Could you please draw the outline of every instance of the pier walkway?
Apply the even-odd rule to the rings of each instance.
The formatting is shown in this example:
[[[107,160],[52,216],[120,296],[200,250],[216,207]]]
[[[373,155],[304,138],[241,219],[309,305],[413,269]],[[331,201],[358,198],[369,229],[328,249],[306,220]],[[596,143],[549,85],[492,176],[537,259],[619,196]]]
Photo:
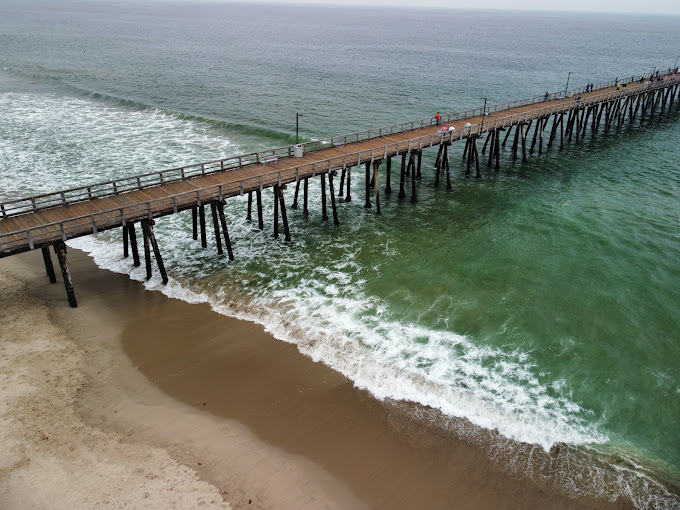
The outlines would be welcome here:
[[[187,210],[193,210],[193,236],[197,239],[199,218],[202,244],[206,246],[205,206],[210,204],[218,249],[222,253],[220,229],[229,254],[233,258],[223,209],[227,198],[245,194],[249,197],[248,215],[250,220],[254,193],[256,198],[259,227],[263,229],[261,195],[265,188],[274,188],[274,232],[278,236],[280,207],[286,238],[290,239],[282,189],[288,184],[296,183],[293,207],[297,207],[300,184],[304,185],[304,210],[306,214],[307,179],[319,176],[322,184],[323,215],[326,220],[326,177],[329,181],[329,191],[334,223],[338,223],[333,177],[342,172],[338,196],[343,196],[346,181],[345,201],[351,201],[350,175],[352,167],[366,165],[365,207],[369,208],[374,194],[376,210],[380,213],[378,186],[381,173],[386,193],[391,192],[391,164],[393,156],[401,156],[399,197],[406,198],[406,176],[410,176],[411,201],[417,202],[416,181],[421,175],[420,162],[424,148],[438,147],[435,185],[444,174],[450,187],[448,147],[454,142],[465,140],[466,176],[474,167],[479,178],[480,157],[477,140],[485,139],[482,154],[489,147],[487,166],[499,167],[499,154],[514,130],[511,151],[515,159],[520,152],[523,159],[537,147],[539,155],[543,152],[545,134],[548,148],[558,140],[560,144],[583,140],[589,127],[593,137],[602,125],[605,131],[626,121],[643,120],[680,102],[679,81],[673,76],[663,76],[651,82],[638,77],[602,84],[589,91],[582,89],[521,100],[442,116],[438,126],[434,117],[312,142],[213,161],[11,201],[0,204],[0,258],[42,247],[48,276],[56,282],[48,249],[52,245],[58,257],[71,305],[76,306],[66,259],[65,240],[122,226],[124,234],[124,255],[128,256],[128,241],[132,247],[135,265],[139,265],[135,226],[139,221],[143,232],[147,277],[151,276],[151,247],[164,282],[167,278],[153,230],[153,219]],[[382,162],[386,162],[385,172],[379,172]],[[442,130],[443,125],[456,131]]]

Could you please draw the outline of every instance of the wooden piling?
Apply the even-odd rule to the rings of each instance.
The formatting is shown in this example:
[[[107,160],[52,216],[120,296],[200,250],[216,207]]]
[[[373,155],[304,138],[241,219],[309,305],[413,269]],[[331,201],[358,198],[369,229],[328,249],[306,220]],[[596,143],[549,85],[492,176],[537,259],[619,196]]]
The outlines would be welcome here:
[[[222,231],[227,249],[229,260],[234,261],[234,256],[231,243],[227,225],[225,216],[224,211],[224,203],[218,201],[218,210]]]
[[[197,241],[198,237],[198,215],[197,206],[193,205],[191,209],[192,211],[192,239]]]
[[[64,242],[60,242],[54,245],[54,250],[57,256],[61,270],[67,296],[71,307],[73,308],[77,307],[77,303],[69,269],[68,266],[66,256],[66,246]]]
[[[303,191],[303,213],[304,217],[309,215],[308,204],[308,189],[309,185],[308,182],[309,178],[305,178],[304,180]]]
[[[336,201],[334,193],[334,178],[337,174],[335,170],[329,173],[329,190],[331,198],[331,205],[333,217],[333,221],[335,226],[339,226],[339,222],[336,204]]]
[[[445,144],[444,152],[443,157],[443,163],[445,167],[447,184],[446,185],[446,190],[451,190],[452,188],[450,176],[450,165],[449,158],[448,149],[450,145],[450,142]]]
[[[254,192],[250,191],[248,193],[247,215],[246,220],[249,222],[253,221],[252,220],[252,203],[253,205],[252,193]]]
[[[153,227],[155,223],[153,220],[142,220],[142,227],[145,232],[145,251],[146,253],[147,240],[151,243],[163,284],[167,284],[169,280],[164,266],[160,251],[158,246]],[[150,277],[150,268],[147,268],[147,274],[149,275],[148,280]]]
[[[417,152],[417,163],[416,176],[417,180],[421,180],[422,178],[421,172],[422,160],[422,149],[418,151]]]
[[[202,202],[199,206],[200,233],[201,239],[201,245],[203,248],[207,248],[207,237],[206,226],[205,211],[205,207]]]
[[[380,159],[373,162],[373,177],[374,187],[376,206],[376,211],[377,215],[381,215],[380,202],[380,198],[378,178],[378,170],[381,163]]]
[[[409,165],[410,169],[411,177],[412,188],[411,203],[417,203],[416,184],[416,170],[415,165],[416,153],[412,151],[409,161]]]
[[[370,182],[371,178],[370,169],[371,162],[367,161],[365,164],[365,203],[364,208],[369,209],[372,207],[370,199]]]
[[[391,189],[391,172],[392,160],[392,156],[389,156],[386,161],[386,177],[385,194],[391,194],[392,190]]]
[[[216,202],[212,201],[210,204],[213,223],[215,239],[216,244],[218,252],[218,255],[223,255],[223,250],[220,233],[219,226],[219,222],[217,214],[217,209]]]
[[[147,230],[146,225],[147,220],[141,220],[145,260],[146,276],[146,280],[150,280],[152,276],[152,270],[150,241]]]
[[[257,190],[256,191],[256,197],[258,217],[258,227],[261,232],[264,228],[263,216],[262,201],[262,193],[260,189],[259,189]]]
[[[346,186],[346,193],[345,202],[351,202],[351,189],[350,185],[351,175],[351,167],[347,167],[347,172],[346,179],[347,177]]]
[[[275,198],[279,201],[279,205],[284,228],[284,242],[290,242],[291,240],[289,225],[287,217],[287,210],[286,212],[284,193],[285,186],[280,186],[278,190],[278,197]]]
[[[293,203],[292,201],[291,208],[293,209],[297,209],[298,207],[298,198],[300,186],[300,181],[299,178],[296,182],[296,186],[295,189]]]
[[[343,192],[344,184],[346,173],[346,168],[344,165],[341,172],[340,187],[339,185],[338,197],[343,197]]]
[[[406,161],[407,155],[405,151],[402,155],[401,161],[400,180],[400,188],[398,197],[401,199],[405,198],[405,175],[407,167]]]
[[[138,268],[141,264],[140,261],[138,243],[137,244],[136,232],[134,222],[128,222],[128,234],[133,256],[133,265]]]
[[[128,245],[129,241],[128,230],[127,224],[126,224],[122,226],[123,244],[123,258],[128,258],[129,254],[129,249]]]
[[[43,247],[41,251],[42,251],[43,258],[47,276],[48,276],[51,283],[56,283],[56,277],[51,257],[49,250],[49,247]]]
[[[279,224],[278,220],[279,214],[279,202],[278,198],[279,192],[279,188],[277,184],[273,185],[274,203],[274,214],[273,223],[274,231],[273,235],[274,239],[278,239],[279,233]]]
[[[320,177],[321,189],[321,193],[322,215],[322,221],[328,221],[327,208],[326,185],[326,175],[322,173]]]

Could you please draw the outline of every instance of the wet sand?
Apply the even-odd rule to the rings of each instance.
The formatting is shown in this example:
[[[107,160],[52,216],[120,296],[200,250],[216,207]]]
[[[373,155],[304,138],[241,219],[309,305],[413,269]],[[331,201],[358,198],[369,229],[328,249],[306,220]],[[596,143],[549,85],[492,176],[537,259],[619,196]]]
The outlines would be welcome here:
[[[98,269],[86,255],[69,249],[69,262],[80,307],[69,309],[62,283],[48,284],[39,251],[0,260],[0,271],[24,282],[27,286],[7,289],[2,299],[11,304],[26,295],[47,307],[49,320],[83,358],[77,365],[76,390],[68,404],[88,429],[115,436],[141,450],[148,449],[182,472],[181,483],[166,481],[175,491],[159,489],[152,497],[167,498],[168,507],[189,508],[177,498],[194,496],[199,508],[198,492],[189,482],[201,484],[201,504],[225,505],[214,496],[218,494],[234,508],[288,509],[539,508],[629,508],[631,502],[572,496],[555,484],[513,473],[501,460],[489,460],[489,449],[444,429],[414,418],[417,406],[379,401],[336,372],[299,354],[295,346],[275,340],[258,325],[218,315],[207,306],[190,304],[148,291],[125,276]],[[9,483],[23,467],[0,465],[0,501],[21,498],[29,486]],[[107,495],[125,491],[112,479],[103,483]],[[142,498],[131,506],[150,508]],[[31,321],[25,323],[27,338],[32,332]],[[95,444],[87,454],[100,455]],[[34,437],[25,443],[44,443]],[[138,462],[130,458],[130,469]],[[155,474],[163,478],[162,468]]]

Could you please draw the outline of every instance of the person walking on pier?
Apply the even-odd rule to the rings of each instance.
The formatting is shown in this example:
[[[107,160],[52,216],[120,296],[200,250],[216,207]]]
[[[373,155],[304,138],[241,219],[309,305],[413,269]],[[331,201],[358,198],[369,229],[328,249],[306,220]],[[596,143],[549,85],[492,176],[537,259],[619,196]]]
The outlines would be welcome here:
[[[439,126],[441,117],[439,112],[437,112],[435,116],[436,124],[437,126],[438,124]]]

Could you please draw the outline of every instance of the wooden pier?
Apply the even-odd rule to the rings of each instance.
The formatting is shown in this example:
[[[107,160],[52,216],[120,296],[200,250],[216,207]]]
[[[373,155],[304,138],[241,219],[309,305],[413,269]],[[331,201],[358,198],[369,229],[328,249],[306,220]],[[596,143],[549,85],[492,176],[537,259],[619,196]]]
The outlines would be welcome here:
[[[513,159],[543,152],[556,144],[579,143],[636,120],[643,121],[661,112],[680,107],[679,80],[667,74],[650,80],[638,76],[622,81],[617,80],[586,89],[561,92],[442,116],[438,126],[434,117],[308,143],[301,146],[290,146],[55,192],[0,204],[0,258],[35,249],[42,249],[47,274],[53,283],[57,280],[48,247],[53,247],[58,259],[70,304],[75,307],[77,303],[67,264],[65,240],[116,228],[123,228],[123,256],[128,257],[131,248],[134,266],[141,265],[137,240],[137,226],[141,228],[147,279],[152,275],[151,251],[164,283],[168,281],[153,226],[156,218],[188,210],[192,210],[193,238],[200,236],[202,246],[207,247],[206,207],[210,209],[218,253],[223,254],[223,239],[230,260],[234,260],[224,209],[227,198],[248,194],[248,220],[255,206],[259,230],[263,230],[262,191],[272,187],[274,195],[274,237],[279,237],[280,215],[286,241],[291,240],[283,191],[288,184],[296,185],[292,208],[296,209],[302,192],[303,214],[308,214],[307,202],[309,179],[319,177],[322,193],[322,219],[328,220],[327,203],[329,198],[334,224],[339,225],[337,199],[351,202],[351,173],[353,168],[363,166],[365,174],[364,205],[380,214],[380,181],[384,182],[384,193],[392,193],[392,159],[396,156],[402,160],[398,172],[399,198],[417,202],[416,182],[422,178],[422,155],[424,149],[437,148],[434,183],[437,187],[445,176],[447,188],[451,188],[449,153],[452,142],[464,141],[465,176],[481,177],[480,165],[500,169],[500,151],[510,141],[510,152]]]

